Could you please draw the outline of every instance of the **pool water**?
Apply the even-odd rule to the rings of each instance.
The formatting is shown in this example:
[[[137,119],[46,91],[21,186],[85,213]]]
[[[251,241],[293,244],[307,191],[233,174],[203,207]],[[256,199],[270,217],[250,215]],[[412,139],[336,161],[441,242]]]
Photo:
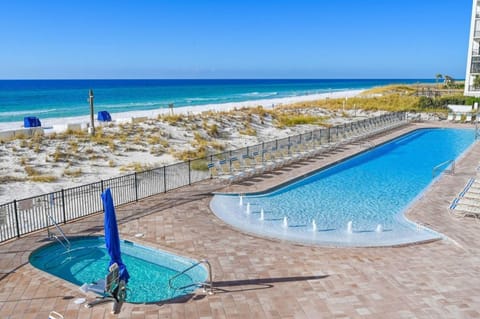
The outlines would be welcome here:
[[[170,278],[196,263],[196,261],[154,249],[138,245],[131,242],[121,241],[122,259],[131,275],[127,287],[127,296],[126,301],[132,303],[151,303],[171,299],[192,293],[196,288],[194,284],[205,281],[207,277],[207,270],[202,266],[196,267],[175,279],[173,283],[174,289],[170,288],[168,282]],[[58,243],[49,244],[34,251],[30,257],[30,262],[33,266],[80,286],[86,283],[91,283],[103,278],[107,275],[110,258],[105,247],[104,237],[84,237],[71,240],[71,248],[69,252]],[[186,286],[190,287],[178,289]]]
[[[244,231],[270,237],[307,243],[324,244],[338,246],[386,246],[403,244],[440,238],[440,234],[412,223],[402,215],[405,210],[432,182],[449,164],[444,165],[433,173],[433,168],[439,164],[458,157],[474,143],[474,132],[470,129],[421,129],[384,144],[317,173],[267,193],[243,195],[241,206],[238,194],[216,194],[210,204],[213,212],[226,222]],[[347,226],[351,221],[351,229]]]

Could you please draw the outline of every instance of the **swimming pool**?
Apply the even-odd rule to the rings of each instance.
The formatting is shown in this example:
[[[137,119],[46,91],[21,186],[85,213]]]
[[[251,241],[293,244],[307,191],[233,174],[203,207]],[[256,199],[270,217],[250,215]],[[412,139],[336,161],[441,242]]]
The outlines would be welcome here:
[[[127,296],[126,301],[132,303],[151,303],[171,299],[192,293],[196,288],[194,284],[207,280],[207,270],[202,266],[196,267],[175,279],[174,287],[188,287],[180,289],[170,288],[168,282],[170,278],[196,263],[196,261],[126,241],[121,241],[122,258],[130,274],[130,279],[127,286]],[[70,240],[71,248],[69,252],[59,243],[53,243],[39,248],[30,255],[30,263],[37,268],[80,286],[85,283],[91,283],[105,277],[110,259],[105,247],[104,237],[82,237]]]
[[[439,239],[441,235],[433,231],[410,222],[404,216],[403,212],[430,184],[448,165],[439,168],[436,174],[432,174],[433,168],[439,164],[458,157],[474,143],[474,132],[470,129],[421,129],[403,136],[302,179],[265,193],[249,194],[240,197],[239,194],[216,194],[210,203],[211,211],[227,223],[243,231],[264,236],[304,243],[338,246],[390,246]]]

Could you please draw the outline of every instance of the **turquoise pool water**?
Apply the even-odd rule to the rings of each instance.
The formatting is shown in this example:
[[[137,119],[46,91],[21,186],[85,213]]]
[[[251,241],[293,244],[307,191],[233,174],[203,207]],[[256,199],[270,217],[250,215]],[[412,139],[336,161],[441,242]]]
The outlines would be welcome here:
[[[264,236],[305,243],[321,244],[337,246],[390,246],[441,238],[440,234],[410,222],[404,217],[403,212],[432,182],[449,165],[445,165],[432,175],[433,168],[443,162],[459,157],[474,141],[474,131],[469,129],[422,129],[401,137],[305,178],[269,192],[257,194],[245,194],[240,205],[240,196],[236,194],[216,194],[210,204],[212,211],[221,219],[239,229]]]
[[[126,301],[132,303],[151,303],[179,297],[191,293],[195,290],[194,286],[182,289],[171,289],[167,281],[173,276],[196,263],[196,261],[126,241],[121,241],[122,258],[130,274],[130,279],[127,286],[127,296]],[[37,268],[80,286],[85,283],[91,283],[106,276],[110,258],[106,250],[104,238],[100,237],[84,237],[71,240],[71,250],[67,253],[64,247],[57,243],[46,245],[34,251],[30,257],[30,263]],[[174,282],[174,287],[184,287],[200,282],[204,282],[207,278],[207,271],[203,266],[199,266],[178,277]]]

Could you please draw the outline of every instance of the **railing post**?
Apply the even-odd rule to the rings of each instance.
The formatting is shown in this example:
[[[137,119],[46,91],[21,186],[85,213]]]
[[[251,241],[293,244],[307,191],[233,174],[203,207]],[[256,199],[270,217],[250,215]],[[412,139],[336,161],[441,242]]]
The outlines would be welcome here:
[[[65,225],[67,220],[66,217],[65,198],[64,191],[63,187],[61,191],[62,203],[62,209],[63,215],[64,223]]]
[[[137,172],[134,172],[134,176],[135,190],[135,201],[138,202],[138,185]]]
[[[17,234],[17,238],[20,238],[20,234],[19,221],[18,215],[17,202],[16,200],[13,201],[14,209],[15,218]]]
[[[163,167],[164,185],[164,193],[168,192],[167,191],[166,175],[166,166]]]
[[[329,127],[327,132],[328,134],[327,135],[328,139],[327,140],[328,142],[326,143],[330,143],[331,141],[331,131],[330,133],[331,128]]]
[[[191,184],[191,161],[189,158],[188,163],[188,182],[190,186]]]
[[[104,181],[103,180],[99,181],[101,182],[101,190],[103,194],[104,191]]]

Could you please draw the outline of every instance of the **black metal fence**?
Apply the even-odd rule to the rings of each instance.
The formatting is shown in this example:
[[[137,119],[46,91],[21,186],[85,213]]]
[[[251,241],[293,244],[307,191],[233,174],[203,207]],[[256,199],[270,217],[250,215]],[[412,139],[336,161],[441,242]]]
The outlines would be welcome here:
[[[20,237],[26,234],[52,226],[50,216],[59,224],[97,213],[103,210],[100,194],[107,188],[111,189],[114,202],[118,205],[134,202],[144,198],[188,185],[211,178],[211,173],[208,169],[208,164],[218,161],[224,161],[232,165],[231,158],[239,158],[259,155],[263,158],[271,152],[284,149],[286,153],[290,153],[294,148],[302,145],[325,144],[347,140],[349,137],[374,132],[380,128],[406,121],[406,113],[390,113],[381,116],[365,119],[328,128],[323,128],[306,133],[266,142],[201,158],[135,173],[76,187],[19,200],[0,205],[0,242]]]

